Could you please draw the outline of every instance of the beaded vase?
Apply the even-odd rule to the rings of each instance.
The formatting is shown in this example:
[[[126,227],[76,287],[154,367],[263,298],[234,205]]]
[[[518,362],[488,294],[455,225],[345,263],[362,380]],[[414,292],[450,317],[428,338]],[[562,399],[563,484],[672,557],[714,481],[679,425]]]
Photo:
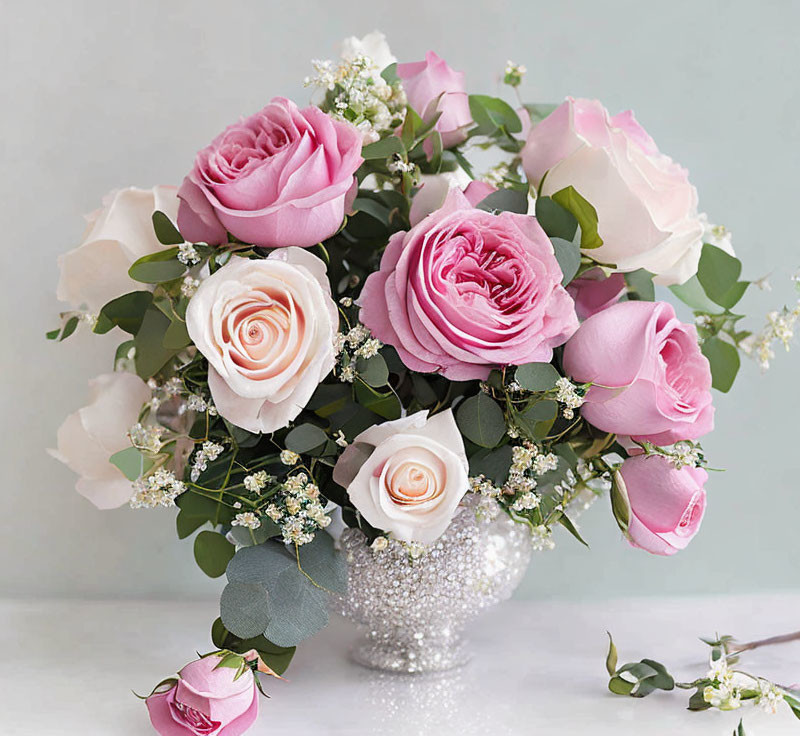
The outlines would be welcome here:
[[[367,667],[402,673],[419,673],[445,670],[465,664],[471,656],[463,635],[465,624],[483,609],[509,598],[521,580],[530,560],[532,548],[530,534],[526,526],[512,521],[494,502],[468,494],[444,534],[432,545],[420,550],[393,540],[382,550],[369,546],[363,532],[350,528],[342,534],[341,543],[348,565],[348,594],[335,600],[339,611],[364,628],[364,635],[351,651],[352,660]]]

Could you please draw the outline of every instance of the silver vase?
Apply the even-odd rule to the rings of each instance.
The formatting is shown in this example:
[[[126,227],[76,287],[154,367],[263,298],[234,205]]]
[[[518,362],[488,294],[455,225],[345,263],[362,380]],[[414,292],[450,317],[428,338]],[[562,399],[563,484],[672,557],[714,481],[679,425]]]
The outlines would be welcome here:
[[[341,544],[348,563],[348,595],[337,598],[336,605],[343,615],[364,627],[365,634],[350,653],[353,660],[365,666],[391,672],[418,673],[445,670],[465,664],[471,656],[463,635],[464,625],[483,609],[509,598],[521,580],[529,562],[532,549],[530,534],[526,526],[512,521],[495,502],[468,493],[445,533],[419,557],[413,557],[407,546],[393,540],[383,550],[371,549],[360,530],[348,529],[342,533]]]

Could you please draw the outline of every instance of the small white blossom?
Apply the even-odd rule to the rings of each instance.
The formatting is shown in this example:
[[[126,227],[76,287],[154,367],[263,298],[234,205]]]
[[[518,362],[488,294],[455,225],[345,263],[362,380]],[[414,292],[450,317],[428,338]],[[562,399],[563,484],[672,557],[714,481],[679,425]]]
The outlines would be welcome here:
[[[519,496],[514,502],[511,507],[513,511],[522,511],[537,508],[541,502],[538,494],[531,492],[526,492]]]
[[[549,471],[557,469],[558,465],[558,460],[557,456],[551,453],[546,454],[541,454],[536,457],[533,462],[533,469],[537,476],[545,473]]]
[[[189,275],[185,276],[181,285],[181,294],[187,298],[191,298],[196,292],[199,287],[200,283],[199,279],[194,278]]]
[[[161,437],[164,430],[162,427],[153,425],[145,425],[141,423],[137,423],[129,429],[128,435],[132,445],[138,449],[151,454],[157,454],[161,449],[162,444]]]
[[[339,299],[340,306],[341,305],[346,308],[352,307],[353,303],[353,299],[350,297],[343,297]]]
[[[416,164],[410,161],[406,161],[401,155],[396,153],[391,156],[387,165],[388,170],[393,173],[410,173],[414,172],[416,168]]]
[[[370,358],[378,354],[379,349],[382,347],[382,343],[378,340],[374,338],[368,338],[361,346],[357,348],[356,353],[357,356],[365,359]]]
[[[224,446],[218,443],[211,441],[204,441],[200,449],[195,452],[190,478],[194,483],[198,480],[202,472],[206,470],[209,462],[216,460],[224,450]]]
[[[291,466],[296,464],[300,459],[300,455],[297,453],[288,449],[283,449],[280,454],[280,461],[285,465]]]
[[[253,529],[258,529],[261,525],[261,523],[257,516],[252,512],[237,513],[231,524],[233,526],[238,526]]]
[[[518,87],[521,83],[523,78],[527,71],[526,67],[520,64],[516,64],[510,60],[508,60],[505,67],[504,74],[504,83],[513,87]]]
[[[265,471],[261,470],[244,478],[243,483],[246,489],[247,490],[252,493],[260,493],[266,486],[269,481],[269,476]]]
[[[281,520],[284,515],[282,510],[278,508],[275,504],[269,504],[265,510],[266,515],[270,517],[273,521],[277,522]]]
[[[133,494],[129,503],[132,508],[153,508],[158,506],[171,507],[175,505],[175,498],[186,490],[186,485],[181,481],[177,479],[174,473],[163,468],[159,468],[151,474],[139,479],[133,483]]]
[[[188,266],[196,265],[201,259],[193,244],[189,243],[183,243],[178,246],[178,253],[177,257],[180,262]]]
[[[336,444],[340,447],[344,448],[348,446],[348,442],[342,430],[338,430],[335,436],[334,440]]]

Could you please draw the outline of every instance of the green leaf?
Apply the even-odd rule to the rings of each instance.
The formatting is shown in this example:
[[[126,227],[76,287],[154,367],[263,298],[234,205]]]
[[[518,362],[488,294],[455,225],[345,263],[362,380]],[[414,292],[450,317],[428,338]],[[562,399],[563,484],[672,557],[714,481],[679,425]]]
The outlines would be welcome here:
[[[669,691],[674,689],[675,685],[674,679],[667,671],[664,665],[656,661],[649,659],[641,659],[642,663],[649,666],[656,671],[656,675],[649,677],[648,683],[657,689]]]
[[[171,248],[142,257],[135,262],[128,271],[130,278],[143,283],[161,283],[173,280],[182,276],[187,271],[187,266],[177,260],[178,248]]]
[[[619,471],[615,471],[612,476],[612,482],[610,495],[613,515],[619,527],[623,533],[627,533],[630,522],[631,509],[626,487],[623,479]]]
[[[703,686],[697,688],[697,690],[689,699],[688,709],[691,711],[700,711],[709,709],[712,706],[704,699]]]
[[[179,319],[172,319],[165,333],[162,342],[163,347],[168,350],[180,350],[190,345],[192,342],[188,332],[186,322]]]
[[[334,541],[331,535],[324,531],[320,530],[315,533],[313,541],[302,545],[297,548],[300,566],[307,576],[317,585],[325,589],[336,593],[345,594],[347,590],[347,566],[343,554],[335,549]]]
[[[701,351],[709,361],[712,375],[712,387],[726,394],[733,385],[740,366],[740,358],[736,347],[721,338],[715,336],[706,339],[701,346]]]
[[[528,208],[527,193],[514,189],[503,188],[491,193],[476,205],[477,208],[488,212],[498,212],[507,211],[520,214],[526,214]]]
[[[469,471],[471,476],[483,475],[497,485],[502,486],[507,480],[512,459],[512,447],[508,444],[495,449],[480,449],[469,457]]]
[[[64,326],[63,330],[59,339],[59,341],[63,341],[74,333],[79,323],[79,318],[76,316],[72,316],[74,317],[69,318]]]
[[[524,106],[531,118],[531,122],[535,125],[551,114],[560,105],[554,104],[525,104]]]
[[[561,283],[564,287],[571,282],[577,273],[581,262],[581,254],[579,244],[553,236],[551,240],[556,258],[562,271],[562,279]]]
[[[177,228],[165,213],[160,211],[154,211],[152,217],[152,222],[156,236],[160,243],[164,245],[175,245],[184,243],[184,239],[180,234]]]
[[[306,408],[312,411],[322,418],[327,418],[333,414],[343,409],[349,403],[352,392],[350,387],[341,383],[334,384],[321,384],[316,390],[307,404]]]
[[[212,521],[216,518],[220,503],[212,499],[193,493],[183,493],[176,502],[180,509],[176,519],[177,534],[180,539],[186,538],[208,521]]]
[[[630,695],[636,683],[629,682],[618,676],[613,676],[608,683],[608,689],[613,693],[620,695]]]
[[[598,217],[595,208],[574,189],[571,185],[551,195],[553,200],[571,213],[576,219],[581,229],[581,249],[593,249],[602,246],[603,242],[598,232]]]
[[[394,154],[405,154],[405,148],[399,137],[392,135],[363,147],[361,153],[362,157],[366,160],[386,159]]]
[[[709,299],[696,275],[695,275],[682,284],[669,286],[669,289],[685,304],[695,310],[714,314],[722,311],[719,306]]]
[[[194,556],[198,565],[209,577],[216,578],[225,573],[228,564],[235,554],[235,548],[222,534],[212,531],[201,531],[195,539],[194,546]]]
[[[227,584],[222,593],[220,601],[220,617],[224,627],[240,638],[256,637],[263,634],[270,622],[271,615],[270,606],[270,598],[266,585],[259,583],[247,583],[233,582]]]
[[[471,115],[477,127],[470,132],[471,135],[490,135],[500,128],[509,133],[519,133],[522,129],[522,125],[518,115],[510,105],[500,98],[483,95],[469,95],[469,104]]]
[[[578,541],[586,547],[589,548],[589,544],[584,540],[573,523],[564,513],[558,518],[558,522]]]
[[[370,216],[384,225],[388,225],[390,210],[385,206],[374,199],[367,197],[358,197],[354,200],[353,209],[357,212],[362,212]]]
[[[211,633],[213,645],[220,649],[226,649],[242,654],[254,649],[257,651],[262,660],[278,674],[282,675],[287,669],[296,651],[296,647],[280,647],[267,639],[263,636],[259,636],[242,639],[226,629],[220,618],[216,618],[212,627]]]
[[[135,362],[137,374],[145,380],[158,372],[178,351],[164,347],[164,337],[171,324],[170,320],[158,309],[152,306],[146,310],[141,326],[134,339],[135,355]]]
[[[557,414],[558,406],[557,401],[545,400],[541,400],[533,403],[520,414],[526,421],[534,423],[554,420]]]
[[[392,391],[380,392],[370,386],[362,381],[355,382],[355,397],[360,404],[371,411],[386,419],[393,420],[400,417],[402,408],[397,397]]]
[[[658,671],[649,665],[642,662],[632,663],[624,665],[618,669],[618,674],[628,673],[637,680],[642,680],[657,675]]]
[[[655,301],[655,287],[653,283],[653,274],[645,269],[638,269],[638,270],[624,274],[625,281],[630,290],[634,293],[637,300],[644,301]],[[633,297],[629,292],[629,298]]]
[[[549,363],[528,363],[516,368],[515,379],[523,389],[530,391],[548,391],[554,388],[560,376],[557,370]]]
[[[57,339],[61,331],[61,328],[57,328],[57,329],[49,331],[46,334],[46,339],[50,340],[54,340]]]
[[[397,74],[397,64],[398,63],[394,62],[381,71],[381,77],[390,85],[400,81],[400,80]]]
[[[699,262],[697,274],[699,280],[709,298],[722,306],[722,299],[736,283],[741,273],[742,265],[738,259],[715,246],[706,243],[703,246]]]
[[[579,223],[573,214],[549,197],[541,196],[536,199],[536,219],[550,238],[560,238],[570,242],[574,240]]]
[[[618,653],[611,634],[607,632],[609,640],[609,647],[605,663],[607,671],[610,677],[614,677],[616,675],[616,671],[618,660]]]
[[[135,447],[129,447],[112,455],[108,460],[119,469],[128,480],[135,481],[152,467],[154,463],[151,459],[147,458]]]
[[[743,721],[744,720],[740,719],[738,726],[733,732],[733,736],[746,736],[746,734],[743,725]]]
[[[101,310],[93,331],[98,334],[104,334],[116,326],[133,335],[140,329],[146,311],[153,301],[152,291],[134,291],[108,302]]]
[[[252,529],[238,526],[232,527],[227,536],[232,537],[236,544],[241,547],[253,546],[262,544],[268,540],[281,534],[281,529],[277,524],[267,517],[263,517],[260,521],[260,526],[256,529]]]
[[[384,386],[388,383],[389,375],[389,371],[385,360],[382,355],[377,354],[369,358],[358,358],[356,364],[356,373],[367,383],[373,387],[380,387]]]
[[[502,410],[494,400],[485,393],[481,392],[476,395],[466,399],[458,407],[456,417],[459,429],[466,438],[478,445],[489,448],[495,447],[503,437],[506,431],[505,418]]]
[[[328,437],[325,431],[319,427],[312,424],[302,424],[292,429],[287,435],[284,441],[286,448],[300,454],[306,453],[319,447],[327,441]]]
[[[328,605],[328,595],[325,590],[316,586],[300,572],[296,564],[292,564],[282,571],[270,589],[271,597],[270,601],[273,617],[264,632],[264,636],[282,647],[296,646],[303,640],[316,633],[326,626],[329,620]]]

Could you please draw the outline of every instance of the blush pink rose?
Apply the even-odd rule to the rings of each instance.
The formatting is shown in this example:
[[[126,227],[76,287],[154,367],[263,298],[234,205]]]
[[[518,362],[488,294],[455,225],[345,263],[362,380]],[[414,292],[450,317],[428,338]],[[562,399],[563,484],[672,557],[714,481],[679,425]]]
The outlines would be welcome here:
[[[343,221],[347,196],[355,184],[354,174],[361,164],[361,133],[347,122],[334,120],[314,105],[301,110],[290,100],[275,97],[263,110],[229,127],[197,155],[193,169],[183,182],[178,193],[181,202],[178,214],[178,227],[186,240],[216,244],[226,243],[226,231],[241,241],[263,247],[290,246],[308,247],[328,238],[337,231]]]
[[[444,205],[408,231],[392,235],[378,270],[368,277],[359,300],[361,320],[378,339],[395,347],[403,363],[414,371],[439,372],[450,380],[485,379],[493,366],[551,361],[553,348],[563,343],[579,326],[572,300],[561,285],[562,274],[549,239],[534,218],[506,212],[496,215],[472,207],[459,189],[452,189]]]
[[[581,411],[584,418],[597,428],[663,446],[682,440],[695,439],[713,430],[714,411],[711,394],[711,375],[708,361],[699,349],[695,326],[679,322],[671,305],[664,302],[627,301],[616,304],[588,318],[564,347],[563,369],[575,382],[600,384],[590,388]]]
[[[246,667],[237,679],[233,679],[240,670],[230,667],[219,667],[220,655],[212,654],[187,664],[179,673],[177,681],[169,690],[151,695],[146,701],[152,725],[161,736],[239,736],[252,726],[258,715],[258,694],[253,672]]]
[[[631,544],[654,554],[671,555],[687,546],[700,528],[706,505],[706,494],[704,486],[708,476],[706,470],[689,466],[677,470],[669,459],[655,455],[638,455],[625,460],[619,472],[625,487],[631,508],[629,527],[626,536]]]
[[[466,128],[472,124],[469,104],[464,82],[464,73],[455,71],[433,51],[428,51],[424,61],[397,64],[397,75],[401,80],[410,106],[426,121],[431,119],[437,111],[442,113],[434,126],[441,135],[444,148],[453,147],[467,138]],[[426,141],[426,152],[430,155],[430,141]]]
[[[644,268],[656,275],[655,283],[668,284],[682,283],[696,273],[701,250],[703,229],[697,210],[697,193],[684,168],[660,152],[652,139],[629,111],[611,117],[599,101],[570,98],[532,129],[521,155],[526,176],[542,195],[550,195],[571,185],[595,207],[598,217],[598,231],[604,245],[590,251],[591,257],[602,263],[614,264],[618,270],[626,272]]]
[[[575,302],[576,311],[579,319],[584,320],[592,315],[605,309],[618,302],[626,290],[626,284],[624,276],[618,272],[606,277],[602,269],[598,267],[587,271],[567,285],[567,290]]]

